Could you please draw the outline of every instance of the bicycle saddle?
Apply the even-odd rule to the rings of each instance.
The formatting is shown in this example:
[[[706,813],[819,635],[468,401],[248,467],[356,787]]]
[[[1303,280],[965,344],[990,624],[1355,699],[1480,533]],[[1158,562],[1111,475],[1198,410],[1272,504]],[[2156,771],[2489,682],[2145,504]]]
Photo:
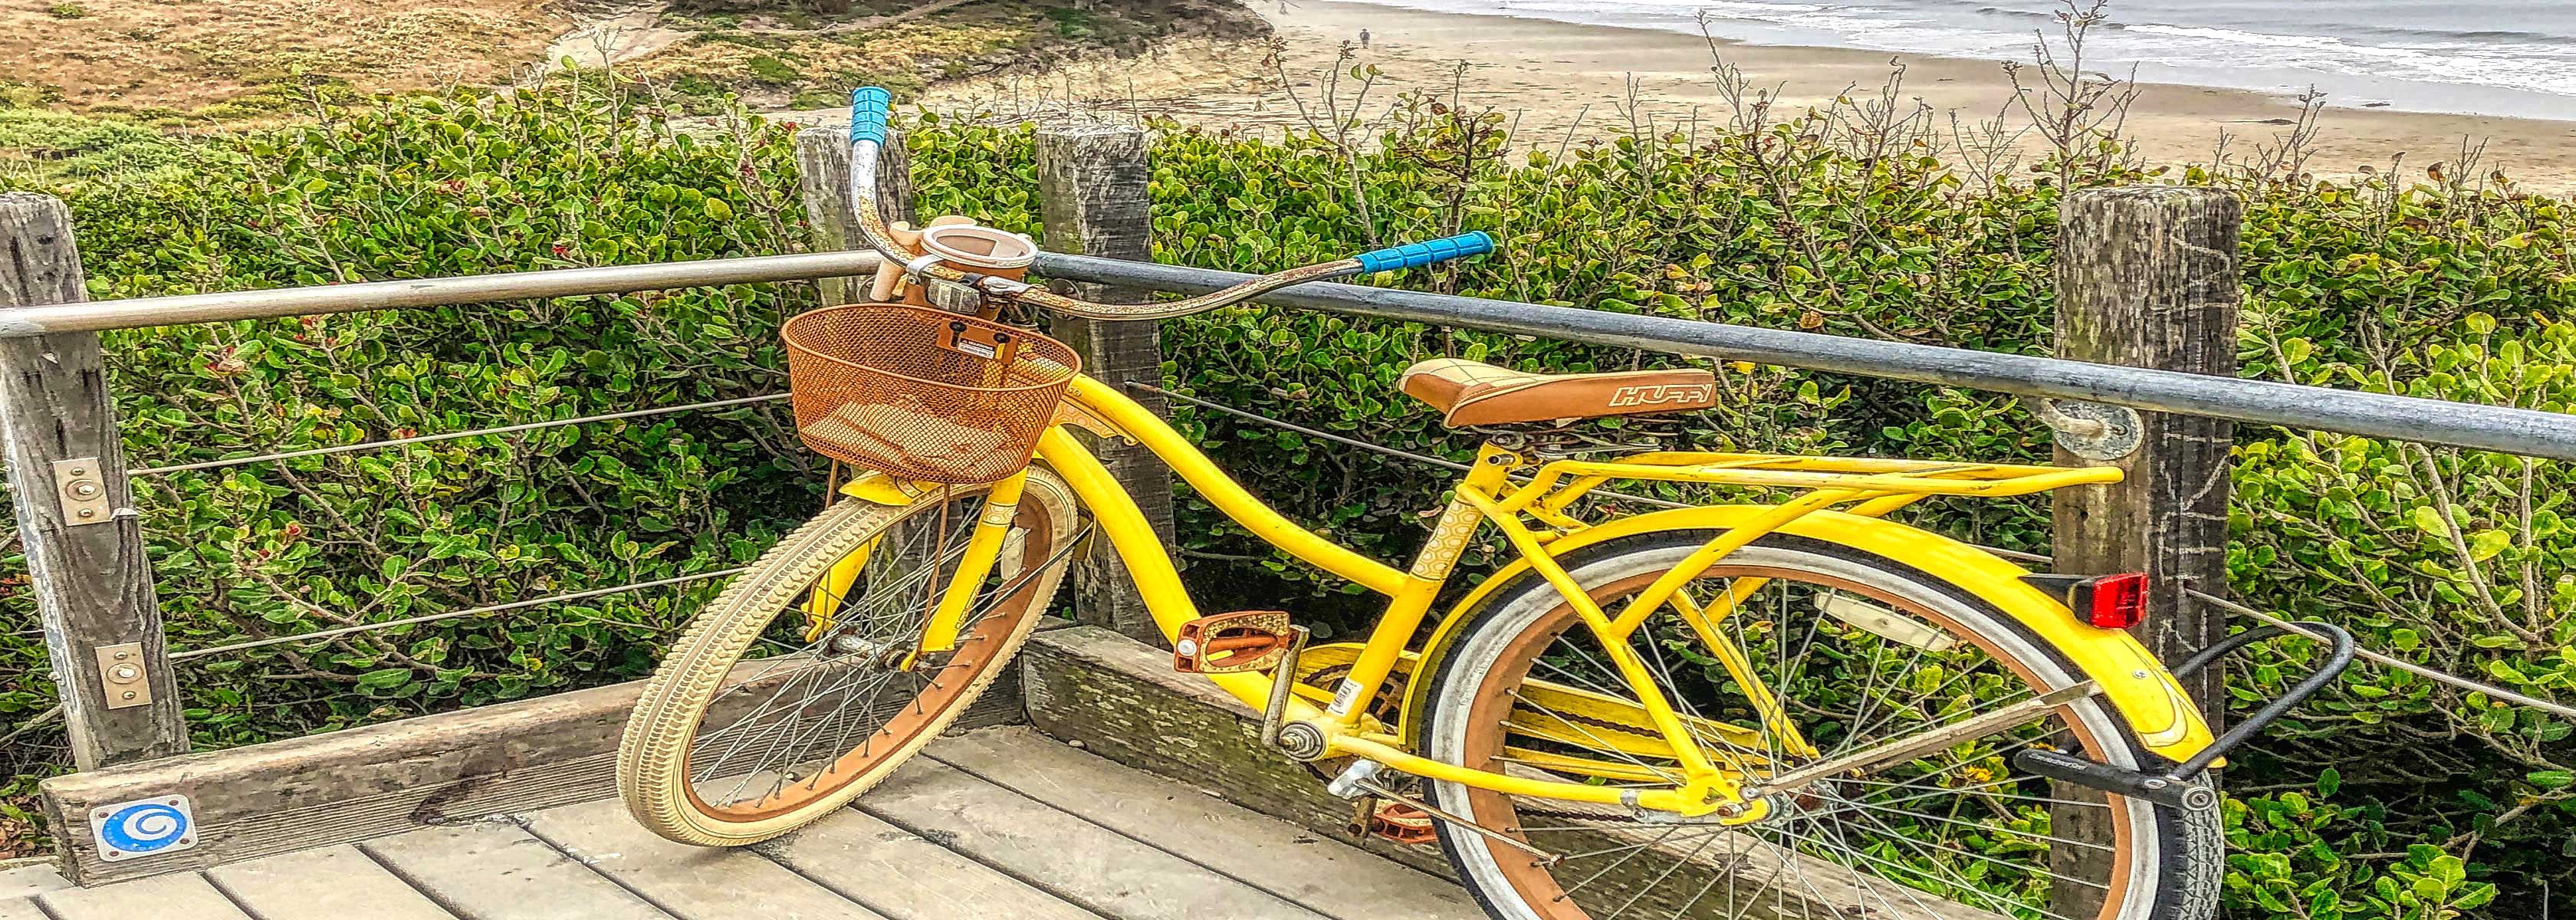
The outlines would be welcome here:
[[[1463,359],[1441,357],[1412,364],[1399,379],[1402,391],[1441,411],[1448,427],[1465,427],[1706,409],[1716,404],[1714,373],[1703,368],[1572,374],[1529,373]]]

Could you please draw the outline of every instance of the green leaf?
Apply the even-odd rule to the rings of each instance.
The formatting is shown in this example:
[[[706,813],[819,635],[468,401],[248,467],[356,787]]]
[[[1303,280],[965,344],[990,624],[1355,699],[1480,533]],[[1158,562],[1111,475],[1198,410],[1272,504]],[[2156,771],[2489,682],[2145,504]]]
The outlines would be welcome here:
[[[2481,530],[2472,535],[2469,542],[2471,556],[2474,560],[2483,561],[2492,558],[2513,545],[2513,539],[2511,535],[2500,529]]]
[[[391,668],[370,671],[360,676],[355,686],[362,690],[376,691],[394,688],[409,683],[413,676],[413,672],[406,668]]]
[[[2464,890],[2455,898],[2450,906],[2459,910],[2473,910],[2487,905],[2495,899],[2499,890],[2494,883],[2481,883]]]
[[[2430,505],[2418,505],[2410,513],[2410,520],[2417,529],[2427,534],[2446,539],[2451,536],[2451,528],[2436,508]]]

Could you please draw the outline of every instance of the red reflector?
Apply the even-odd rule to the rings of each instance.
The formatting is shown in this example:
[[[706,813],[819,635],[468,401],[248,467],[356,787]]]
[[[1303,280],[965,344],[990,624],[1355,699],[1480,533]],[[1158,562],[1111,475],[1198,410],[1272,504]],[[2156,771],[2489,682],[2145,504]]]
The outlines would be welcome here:
[[[2148,578],[2144,573],[2127,573],[2095,577],[2078,582],[2071,593],[2071,608],[2091,626],[2109,629],[2128,629],[2144,620]]]

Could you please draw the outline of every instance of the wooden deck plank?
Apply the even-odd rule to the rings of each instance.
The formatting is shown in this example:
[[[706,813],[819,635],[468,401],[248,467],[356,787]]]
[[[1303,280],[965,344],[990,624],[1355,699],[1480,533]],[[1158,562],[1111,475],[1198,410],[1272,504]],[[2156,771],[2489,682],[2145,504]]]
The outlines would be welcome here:
[[[668,915],[510,822],[480,821],[469,824],[428,829],[360,843],[360,848],[461,920],[665,920]]]
[[[1170,654],[1097,627],[1076,627],[1035,636],[1021,656],[1030,726],[1049,736],[1085,742],[1087,751],[1139,769],[1221,788],[1233,803],[1299,824],[1323,836],[1334,836],[1349,820],[1348,804],[1327,794],[1308,772],[1258,744],[1258,716],[1204,679],[1172,671]],[[1848,905],[1880,900],[1869,888],[1887,885],[1825,860],[1749,842],[1741,853],[1751,860],[1722,875],[1728,884],[1708,897],[1742,901],[1748,920],[1789,920],[1833,916]],[[1642,912],[1671,914],[1682,904],[1656,905],[1694,896],[1695,884],[1686,889],[1641,861],[1600,870],[1608,874],[1591,888],[1637,893]],[[1451,877],[1445,858],[1431,848],[1402,846],[1371,840],[1363,847],[1424,871]],[[1599,835],[1568,835],[1554,843],[1565,853],[1636,844],[1641,838],[1606,827]],[[1919,909],[1949,920],[2001,920],[1996,914],[1926,898]]]
[[[71,887],[72,883],[63,877],[55,867],[49,864],[38,863],[13,867],[0,871],[0,898],[17,899]]]
[[[1317,920],[1321,914],[927,758],[918,758],[900,768],[885,785],[859,800],[861,810],[1104,915],[1122,920],[1199,920],[1203,918]]]
[[[1470,896],[1457,886],[1275,818],[1231,804],[1216,795],[1080,751],[1024,727],[996,727],[943,740],[927,749],[934,759],[1117,832],[1208,867],[1340,920],[1467,920],[1484,916]]]
[[[39,787],[74,882],[92,885],[352,842],[495,814],[515,814],[613,796],[616,749],[642,683],[630,682],[260,744],[148,761],[47,778]],[[165,793],[189,795],[201,839],[196,847],[111,863],[99,859],[88,823],[94,805]],[[959,717],[967,728],[1021,720],[1014,667]],[[735,680],[778,679],[764,659],[737,665]],[[741,715],[734,711],[714,717],[719,725]]]
[[[450,920],[450,914],[352,845],[341,845],[216,867],[203,873],[213,885],[260,920],[348,920],[362,917],[368,920]]]
[[[793,871],[893,920],[1099,920],[1098,916],[1065,900],[862,812],[845,809],[793,834],[754,846],[759,852]]]
[[[54,920],[131,920],[138,917],[169,918],[173,920],[252,920],[199,874],[183,873],[90,889],[65,889],[38,896],[37,901]]]
[[[532,834],[609,877],[668,913],[687,920],[880,920],[879,915],[753,852],[736,849],[693,847],[664,840],[637,824],[619,800],[610,800],[552,809],[526,817],[525,826]]]

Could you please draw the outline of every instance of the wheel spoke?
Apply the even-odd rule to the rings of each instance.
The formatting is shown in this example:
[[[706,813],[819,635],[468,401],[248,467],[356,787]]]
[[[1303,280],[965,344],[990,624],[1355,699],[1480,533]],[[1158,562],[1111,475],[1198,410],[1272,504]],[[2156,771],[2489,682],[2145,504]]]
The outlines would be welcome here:
[[[1585,726],[1546,706],[1529,700],[1523,695],[1514,692],[1513,697],[1521,704],[1532,707],[1563,725],[1572,728],[1594,742],[1598,751],[1618,757],[1638,767],[1663,778],[1671,783],[1679,783],[1682,779],[1669,770],[1649,764],[1635,756],[1623,751]]]
[[[1835,814],[1854,809],[1904,816],[2020,837],[2027,837],[2062,844],[2111,851],[2113,847],[2094,842],[2072,840],[2042,833],[1995,826],[1925,812],[1897,809],[1836,797],[1839,808],[1818,812],[1819,816]]]

